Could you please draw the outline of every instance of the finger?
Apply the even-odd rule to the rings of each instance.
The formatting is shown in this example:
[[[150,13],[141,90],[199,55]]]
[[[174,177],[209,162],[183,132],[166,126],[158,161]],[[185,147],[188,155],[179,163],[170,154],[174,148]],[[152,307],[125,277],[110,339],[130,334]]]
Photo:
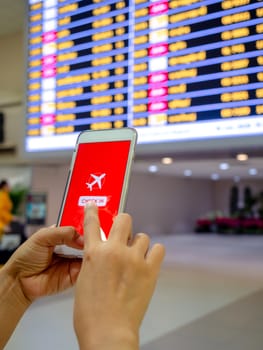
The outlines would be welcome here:
[[[83,248],[83,243],[81,238],[74,228],[72,227],[67,226],[63,227],[54,227],[44,228],[40,230],[32,236],[32,239],[40,245],[46,247],[54,247],[57,245],[63,245],[63,244],[73,248],[77,248],[79,249]]]
[[[60,258],[55,261],[48,267],[47,272],[44,277],[47,279],[47,283],[50,288],[52,293],[63,291],[70,287],[74,286],[78,277],[79,273],[81,269],[82,261],[81,259],[64,258]]]
[[[117,240],[126,244],[131,237],[132,235],[132,220],[130,215],[125,213],[121,213],[116,216],[113,223],[109,236],[109,240]]]
[[[148,235],[144,233],[138,233],[134,238],[134,239],[131,244],[131,246],[135,248],[138,252],[144,256],[145,256],[148,251],[150,243],[150,239]]]
[[[159,269],[162,262],[164,258],[165,254],[165,247],[161,244],[158,243],[158,244],[153,245],[153,246],[149,251],[147,254],[146,259],[149,264],[153,266],[154,269]]]
[[[101,240],[100,235],[100,223],[98,215],[98,210],[97,206],[93,203],[91,202],[90,204],[89,202],[85,208],[84,225],[84,245],[86,248],[94,243],[99,241]]]

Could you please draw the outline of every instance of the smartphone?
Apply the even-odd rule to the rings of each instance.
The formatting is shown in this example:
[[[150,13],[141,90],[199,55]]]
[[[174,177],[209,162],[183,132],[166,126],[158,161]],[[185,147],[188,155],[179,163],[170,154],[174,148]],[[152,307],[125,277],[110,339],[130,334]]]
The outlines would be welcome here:
[[[73,154],[61,207],[60,209],[57,226],[74,226],[78,232],[83,235],[84,231],[83,225],[85,205],[90,201],[94,201],[98,207],[101,227],[101,238],[105,240],[107,239],[115,216],[124,210],[126,200],[131,168],[134,157],[135,148],[137,139],[137,133],[135,129],[130,128],[89,131],[84,131],[79,134]],[[69,256],[82,256],[81,251],[61,245],[56,247],[55,251],[57,254]]]

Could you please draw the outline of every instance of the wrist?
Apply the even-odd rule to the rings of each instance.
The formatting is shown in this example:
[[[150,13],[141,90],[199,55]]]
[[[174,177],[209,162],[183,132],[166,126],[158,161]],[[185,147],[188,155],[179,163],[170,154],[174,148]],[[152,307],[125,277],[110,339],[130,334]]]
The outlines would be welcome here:
[[[119,328],[115,329],[115,331],[107,329],[105,331],[98,326],[97,332],[92,332],[84,331],[81,336],[78,336],[80,350],[139,350],[139,338],[138,334],[134,334],[131,330],[123,330]]]
[[[18,279],[9,274],[8,270],[5,266],[0,269],[0,308],[1,312],[0,325],[1,332],[0,341],[0,349],[3,349],[8,340],[16,327],[17,324],[30,304],[30,303],[24,295]]]
[[[25,310],[29,307],[32,302],[25,296],[20,282],[19,273],[16,273],[8,263],[4,265],[0,271],[1,294],[1,299],[5,299],[6,301],[11,303],[15,309],[20,309],[21,311]]]

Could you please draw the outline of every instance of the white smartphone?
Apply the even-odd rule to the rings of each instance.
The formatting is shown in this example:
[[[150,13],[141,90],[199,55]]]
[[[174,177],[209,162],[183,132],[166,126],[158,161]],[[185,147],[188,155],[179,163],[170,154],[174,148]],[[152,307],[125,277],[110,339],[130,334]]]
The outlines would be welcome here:
[[[123,211],[125,206],[132,163],[134,156],[137,134],[136,130],[132,128],[115,129],[90,131],[81,132],[77,140],[73,154],[67,182],[58,219],[57,226],[73,226],[81,234],[83,234],[84,208],[88,201],[94,201],[97,205],[99,209],[99,215],[101,227],[101,235],[102,239],[106,240],[109,234],[114,218],[118,213]],[[56,247],[55,251],[57,254],[69,256],[82,256],[82,252],[76,249],[70,248],[63,245]]]

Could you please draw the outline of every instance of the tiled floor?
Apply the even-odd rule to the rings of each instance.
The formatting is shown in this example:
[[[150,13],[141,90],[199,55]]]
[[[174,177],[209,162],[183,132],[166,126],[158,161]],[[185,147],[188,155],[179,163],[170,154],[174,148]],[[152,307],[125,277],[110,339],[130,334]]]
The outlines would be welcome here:
[[[240,350],[261,350],[263,343],[263,328],[262,324],[263,320],[263,291],[261,290],[220,309],[202,317],[174,331],[171,331],[142,347],[142,350],[178,349],[183,350],[204,350],[208,349],[215,350],[223,349]]]
[[[184,235],[180,236],[169,236],[153,239],[165,243],[167,252],[157,288],[141,329],[141,350],[148,350],[220,350],[257,350],[263,348],[263,237],[231,236]],[[42,299],[32,306],[24,317],[6,348],[8,350],[78,349],[72,326],[72,312],[73,290],[59,296]]]

